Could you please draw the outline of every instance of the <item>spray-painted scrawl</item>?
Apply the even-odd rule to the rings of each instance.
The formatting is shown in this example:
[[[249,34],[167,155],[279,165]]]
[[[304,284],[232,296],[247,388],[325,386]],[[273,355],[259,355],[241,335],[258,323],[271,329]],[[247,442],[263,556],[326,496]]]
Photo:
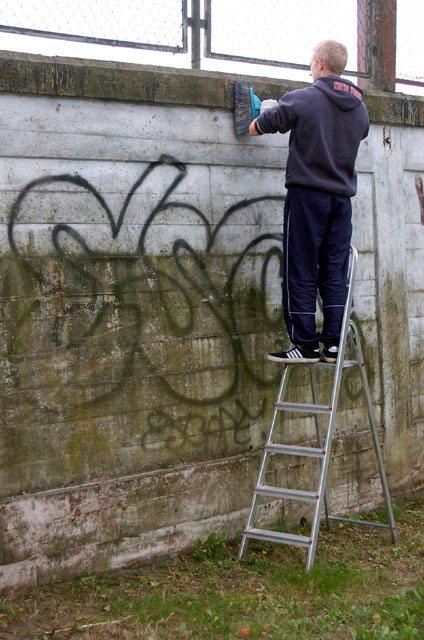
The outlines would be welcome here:
[[[261,212],[272,212],[276,229],[282,217],[283,195],[267,195],[238,201],[226,207],[214,225],[203,211],[174,193],[188,173],[186,165],[171,157],[165,156],[147,166],[115,212],[102,194],[88,180],[77,174],[60,174],[37,178],[25,186],[12,207],[8,228],[9,240],[19,274],[4,274],[4,295],[11,296],[17,280],[20,288],[9,308],[15,330],[7,338],[8,382],[38,408],[53,415],[78,419],[109,401],[117,414],[134,401],[134,411],[146,410],[140,445],[148,451],[159,437],[170,448],[177,442],[207,449],[211,433],[223,437],[230,431],[235,444],[244,446],[250,442],[249,424],[264,417],[269,396],[277,381],[280,369],[266,364],[263,355],[283,329],[278,297],[281,233],[270,230],[269,218],[261,225]],[[128,229],[127,216],[135,196],[160,173],[164,191],[148,211],[139,211],[137,235],[120,237]],[[90,198],[99,218],[89,224],[70,224],[66,204],[62,209],[63,192],[81,214]],[[40,226],[24,224],[31,205],[44,213],[47,223]],[[109,251],[101,250],[95,244],[103,239],[95,223],[107,223]],[[50,257],[41,256],[36,233],[48,244]],[[356,395],[356,383],[347,383],[351,395]],[[266,301],[273,286],[274,301]],[[173,407],[177,403],[181,408],[177,418]],[[241,229],[242,243],[233,235]],[[59,194],[57,205],[50,194]],[[40,193],[46,199],[40,208]],[[254,388],[255,406],[250,401]]]
[[[26,307],[20,308],[16,320],[16,331],[8,346],[11,375],[16,386],[24,389],[36,376],[44,389],[34,394],[36,400],[47,409],[60,411],[101,402],[120,390],[137,371],[142,374],[140,392],[151,384],[155,376],[171,398],[193,405],[217,405],[235,394],[239,388],[241,371],[260,387],[267,387],[273,378],[264,377],[263,367],[256,367],[248,353],[248,339],[244,339],[238,307],[241,293],[239,284],[248,255],[261,253],[260,288],[252,292],[256,320],[274,331],[282,327],[279,315],[270,318],[266,305],[266,284],[269,267],[280,254],[281,234],[265,233],[250,239],[241,253],[227,256],[223,262],[214,250],[226,224],[241,212],[247,223],[253,205],[283,201],[282,195],[266,196],[239,201],[226,209],[214,227],[199,208],[171,197],[188,172],[185,165],[168,156],[163,156],[157,161],[150,164],[131,188],[117,216],[102,195],[83,176],[66,174],[43,177],[26,184],[13,206],[8,227],[10,245],[34,291],[39,292]],[[165,168],[174,170],[173,178],[141,227],[135,250],[131,255],[106,255],[95,248],[79,229],[65,222],[57,222],[49,227],[52,254],[59,258],[52,261],[41,260],[34,249],[35,239],[22,235],[20,223],[33,194],[47,188],[72,189],[76,200],[82,192],[97,201],[100,219],[109,221],[111,238],[117,239],[122,230],[128,208],[134,195],[154,172],[159,172]],[[207,362],[207,354],[201,352],[208,340],[219,344],[217,355],[225,353],[226,372],[211,384],[210,375],[217,362]],[[167,255],[155,256],[151,249],[160,230],[172,234]],[[193,372],[195,384],[188,385],[183,376],[175,376],[164,360],[164,356]],[[203,251],[194,250],[190,237],[178,235],[189,222],[191,231],[202,230]],[[108,353],[97,352],[93,361],[97,341],[116,354],[116,363],[111,371]],[[56,375],[57,381],[67,385],[67,394],[49,392],[48,387]],[[41,336],[43,349],[50,347],[50,359],[37,360],[37,343]],[[42,329],[32,344],[28,331],[35,325]],[[28,353],[34,355],[34,370],[28,362]],[[58,215],[66,220],[67,211],[63,209]],[[66,364],[74,358],[82,365]],[[206,322],[209,335],[204,338]],[[258,229],[250,223],[252,233]],[[108,330],[113,336],[108,343]],[[279,276],[273,269],[272,278]]]

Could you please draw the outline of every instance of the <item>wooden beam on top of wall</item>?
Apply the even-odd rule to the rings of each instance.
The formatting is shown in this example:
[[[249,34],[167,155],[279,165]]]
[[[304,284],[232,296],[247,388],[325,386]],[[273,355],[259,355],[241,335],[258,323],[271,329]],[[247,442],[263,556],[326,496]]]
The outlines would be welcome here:
[[[360,79],[360,87],[370,90],[375,90],[395,92],[396,64],[396,28],[397,0],[358,0],[357,5],[358,9],[357,14],[358,71],[370,71],[370,79]]]

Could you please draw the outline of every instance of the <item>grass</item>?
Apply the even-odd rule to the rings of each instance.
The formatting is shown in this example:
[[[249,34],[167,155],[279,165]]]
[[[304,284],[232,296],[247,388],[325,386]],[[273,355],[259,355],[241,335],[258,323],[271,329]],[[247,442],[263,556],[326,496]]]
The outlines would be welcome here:
[[[422,640],[424,636],[424,590],[422,571],[424,563],[424,499],[396,503],[396,516],[400,532],[400,543],[391,545],[387,531],[355,528],[351,525],[337,525],[329,532],[322,528],[315,567],[311,574],[305,574],[303,567],[303,552],[296,548],[250,542],[246,559],[240,562],[237,558],[237,544],[228,542],[224,533],[211,535],[205,540],[199,540],[192,553],[148,566],[141,565],[100,575],[86,574],[66,583],[54,583],[48,586],[4,593],[0,606],[0,638],[7,640],[23,639],[46,640],[52,638],[169,640],[177,638],[195,640],[259,639],[278,640]],[[366,518],[378,517],[377,511]]]

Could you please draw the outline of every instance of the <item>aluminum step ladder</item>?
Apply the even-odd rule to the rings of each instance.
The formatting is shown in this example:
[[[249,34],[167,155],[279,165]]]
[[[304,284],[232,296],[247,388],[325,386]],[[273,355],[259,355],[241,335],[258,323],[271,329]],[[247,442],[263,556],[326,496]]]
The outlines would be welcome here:
[[[392,542],[397,540],[397,531],[392,508],[388,484],[382,455],[358,328],[351,318],[353,303],[353,293],[358,255],[357,249],[351,246],[347,285],[347,294],[344,312],[337,360],[335,364],[322,362],[296,365],[309,367],[313,404],[288,402],[284,401],[292,368],[292,364],[284,364],[280,384],[267,439],[264,448],[257,484],[254,488],[252,501],[246,527],[244,531],[238,557],[243,557],[249,538],[303,547],[308,550],[306,570],[310,571],[313,566],[317,544],[321,513],[324,504],[328,527],[334,521],[373,527],[387,528],[391,530]],[[330,508],[326,487],[333,435],[335,426],[343,369],[358,366],[363,390],[365,396],[368,415],[388,517],[389,524],[330,515]],[[315,503],[311,532],[309,536],[292,534],[256,528],[253,526],[259,496],[296,500]],[[319,483],[316,492],[275,487],[264,484],[269,458],[273,454],[278,454],[314,458],[320,461]],[[318,447],[311,447],[276,443],[272,440],[277,416],[280,411],[314,413]],[[317,404],[317,369],[329,369],[333,371],[334,377],[330,404]],[[356,360],[345,360],[346,343],[350,331],[356,352]],[[321,438],[319,420],[320,415],[328,415],[328,423],[324,441]]]

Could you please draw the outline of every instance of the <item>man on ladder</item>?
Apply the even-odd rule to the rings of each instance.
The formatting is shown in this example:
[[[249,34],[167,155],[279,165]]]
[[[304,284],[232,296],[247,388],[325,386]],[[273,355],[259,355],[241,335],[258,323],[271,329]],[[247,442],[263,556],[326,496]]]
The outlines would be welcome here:
[[[314,563],[322,506],[325,506],[327,521],[346,521],[363,526],[383,527],[391,530],[392,540],[396,541],[396,528],[358,330],[351,318],[357,251],[350,244],[352,230],[350,197],[356,193],[356,175],[354,167],[360,141],[368,134],[369,122],[361,91],[351,82],[339,79],[348,59],[345,46],[332,40],[319,43],[314,50],[311,62],[312,86],[290,92],[271,108],[266,108],[249,126],[250,135],[291,131],[286,176],[287,195],[284,214],[283,280],[282,284],[284,315],[292,346],[280,352],[267,354],[270,361],[283,364],[283,372],[249,513],[239,553],[241,558],[249,538],[298,546],[308,549],[306,567],[309,572]],[[328,470],[343,369],[353,366],[359,368],[388,516],[389,524],[331,516],[326,489]],[[258,529],[253,525],[260,496],[309,502],[315,505],[310,536]],[[319,482],[316,491],[309,491],[271,486],[266,483],[267,465],[272,454],[307,457],[320,460]],[[278,411],[300,412],[314,414],[318,447],[274,443],[273,437]],[[283,401],[288,385],[290,372],[294,364],[309,364],[313,404]],[[331,369],[334,374],[331,400],[324,404],[317,404],[317,368]],[[321,335],[317,335],[315,320],[317,289],[323,302],[324,325]],[[348,330],[352,330],[357,360],[344,360]],[[318,415],[328,415],[328,421],[324,440],[320,433]],[[319,341],[324,344],[324,362],[320,362]]]
[[[349,81],[339,78],[347,63],[347,51],[344,45],[334,41],[323,41],[315,47],[311,61],[311,73],[314,83],[309,87],[288,92],[275,106],[265,110],[250,124],[249,133],[254,136],[291,130],[286,175],[287,194],[284,212],[284,249],[282,290],[284,318],[292,346],[281,352],[268,354],[269,360],[281,363],[319,362],[319,340],[324,344],[324,361],[336,362],[346,293],[346,281],[352,230],[350,197],[356,194],[357,180],[354,166],[360,141],[368,135],[369,121],[361,90]],[[315,317],[318,287],[323,304],[324,325],[320,337],[316,331]]]

